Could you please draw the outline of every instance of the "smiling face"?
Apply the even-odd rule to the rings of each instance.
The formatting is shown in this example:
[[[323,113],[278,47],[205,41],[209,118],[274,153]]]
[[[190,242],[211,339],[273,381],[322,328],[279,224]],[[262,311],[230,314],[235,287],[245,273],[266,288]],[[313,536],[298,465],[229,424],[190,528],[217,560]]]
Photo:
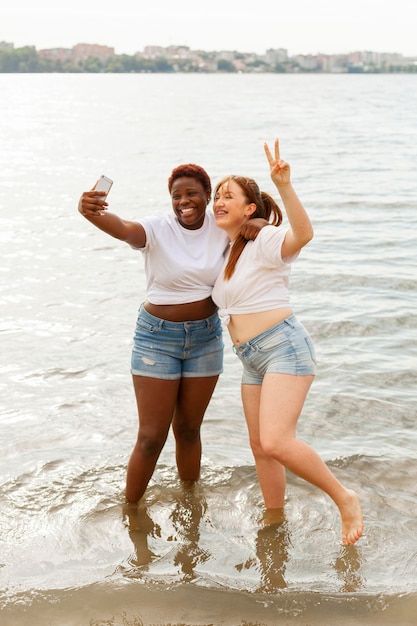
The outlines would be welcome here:
[[[240,185],[234,179],[228,179],[217,187],[214,200],[213,207],[217,226],[225,230],[233,240],[243,225],[250,217],[256,209],[256,204],[249,201]]]
[[[200,181],[192,177],[184,176],[176,179],[172,185],[171,192],[172,207],[181,225],[185,228],[193,230],[200,228],[204,221],[206,208],[210,198]]]

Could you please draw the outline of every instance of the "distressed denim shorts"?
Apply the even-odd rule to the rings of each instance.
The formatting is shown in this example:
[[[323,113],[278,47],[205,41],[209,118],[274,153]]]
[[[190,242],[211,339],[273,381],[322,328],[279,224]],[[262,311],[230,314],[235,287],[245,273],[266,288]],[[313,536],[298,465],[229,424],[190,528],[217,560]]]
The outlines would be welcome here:
[[[242,344],[233,346],[233,350],[243,364],[242,384],[261,384],[266,373],[278,373],[296,375],[314,375],[316,371],[316,359],[314,347],[310,336],[302,324],[293,315]]]
[[[221,322],[217,313],[203,320],[179,322],[174,322],[163,320],[148,313],[142,305],[139,310],[134,339],[131,361],[131,374],[169,380],[179,379],[183,377],[209,377],[219,375],[223,370],[223,342]]]

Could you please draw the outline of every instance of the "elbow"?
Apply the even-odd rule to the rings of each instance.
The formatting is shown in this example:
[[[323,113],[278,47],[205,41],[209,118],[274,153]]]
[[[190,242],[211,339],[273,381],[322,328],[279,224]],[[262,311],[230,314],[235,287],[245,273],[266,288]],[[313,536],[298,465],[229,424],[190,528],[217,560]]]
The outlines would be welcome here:
[[[314,231],[311,225],[310,226],[306,231],[305,231],[303,239],[303,246],[307,245],[313,238],[314,236]]]

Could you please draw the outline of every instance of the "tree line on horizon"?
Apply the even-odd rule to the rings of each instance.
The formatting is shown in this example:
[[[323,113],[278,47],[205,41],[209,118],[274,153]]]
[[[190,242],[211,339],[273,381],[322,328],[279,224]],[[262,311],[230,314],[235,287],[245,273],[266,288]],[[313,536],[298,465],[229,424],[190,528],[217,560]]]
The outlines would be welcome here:
[[[41,56],[33,46],[26,46],[21,48],[0,50],[0,73],[176,73],[212,73],[213,71],[234,73],[238,72],[233,62],[223,59],[217,59],[217,70],[210,70],[191,59],[174,59],[163,57],[149,59],[135,55],[120,54],[104,59],[92,56],[76,62],[72,61],[55,60]],[[315,73],[320,70],[311,70],[301,67],[294,59],[290,59],[286,62],[269,65],[260,58],[246,64],[246,70],[238,70],[248,72],[291,73],[295,72],[306,73]],[[346,72],[351,73],[417,73],[417,64],[409,63],[405,65],[371,66],[366,68],[354,67],[347,67]],[[207,54],[207,58],[212,60],[212,55]]]

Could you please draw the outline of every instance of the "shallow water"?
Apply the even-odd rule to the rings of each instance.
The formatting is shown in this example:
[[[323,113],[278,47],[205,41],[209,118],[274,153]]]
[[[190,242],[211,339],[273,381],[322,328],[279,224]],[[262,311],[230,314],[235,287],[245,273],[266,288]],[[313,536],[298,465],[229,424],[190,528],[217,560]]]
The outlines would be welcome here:
[[[0,230],[2,261],[0,268],[0,414],[2,454],[0,460],[0,622],[9,625],[254,625],[414,624],[417,607],[416,383],[417,315],[415,159],[417,86],[414,76],[231,76],[1,75]],[[203,476],[193,488],[178,481],[171,437],[137,514],[123,507],[126,464],[134,442],[137,417],[129,370],[130,349],[137,309],[145,295],[142,256],[95,230],[75,211],[79,195],[103,173],[115,180],[111,195],[112,209],[128,219],[170,208],[165,182],[173,166],[185,161],[202,163],[216,180],[228,172],[253,174],[271,192],[261,143],[281,138],[282,155],[290,161],[294,183],[312,218],[316,235],[292,268],[293,308],[314,339],[320,367],[299,424],[299,435],[314,446],[341,480],[360,493],[366,523],[365,536],[353,547],[341,547],[338,515],[328,497],[289,473],[285,519],[266,528],[262,523],[264,511],[246,435],[239,394],[240,368],[226,335],[225,368],[203,424]]]

